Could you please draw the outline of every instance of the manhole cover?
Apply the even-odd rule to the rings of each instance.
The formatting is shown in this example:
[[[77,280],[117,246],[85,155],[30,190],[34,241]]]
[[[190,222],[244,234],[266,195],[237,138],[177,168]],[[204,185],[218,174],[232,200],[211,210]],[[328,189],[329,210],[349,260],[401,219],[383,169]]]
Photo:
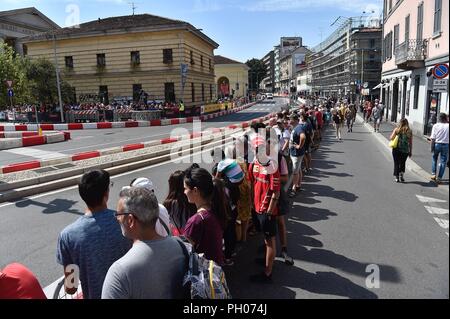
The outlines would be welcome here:
[[[55,165],[53,166],[57,169],[63,169],[75,167],[75,165],[70,163],[67,163],[63,164]]]
[[[53,171],[57,170],[57,168],[51,167],[44,167],[42,168],[41,168],[34,170],[36,173],[44,173]]]

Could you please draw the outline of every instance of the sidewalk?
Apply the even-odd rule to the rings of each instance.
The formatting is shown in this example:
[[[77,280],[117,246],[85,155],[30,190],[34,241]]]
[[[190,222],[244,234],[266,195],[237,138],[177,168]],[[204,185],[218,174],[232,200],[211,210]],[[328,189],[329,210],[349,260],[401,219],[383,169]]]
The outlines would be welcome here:
[[[430,150],[431,146],[427,139],[423,136],[413,135],[413,155],[411,159],[408,159],[408,163],[412,161],[416,164],[424,171],[421,175],[429,179],[431,175],[432,155]],[[372,134],[382,135],[386,140],[386,146],[393,131],[398,124],[389,122],[382,122],[380,129],[380,133],[374,133]],[[448,188],[449,182],[449,170],[447,167],[446,169],[442,184]],[[369,127],[373,133],[373,121],[365,124],[365,125]]]

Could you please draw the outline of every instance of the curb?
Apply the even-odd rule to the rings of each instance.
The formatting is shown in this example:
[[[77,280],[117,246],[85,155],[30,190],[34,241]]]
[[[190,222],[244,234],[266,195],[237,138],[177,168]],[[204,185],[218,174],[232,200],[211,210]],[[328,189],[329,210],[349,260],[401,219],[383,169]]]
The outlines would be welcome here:
[[[45,135],[40,136],[35,134],[30,136],[23,135],[24,137],[13,138],[9,138],[6,140],[0,140],[0,150],[6,150],[16,148],[34,146],[38,145],[51,144],[66,141],[70,139],[70,132],[58,132],[53,134]],[[1,169],[0,173],[4,173]]]
[[[430,175],[427,171],[422,168],[413,160],[409,158],[406,163],[406,169],[417,175],[427,181],[430,181]],[[385,149],[391,153],[391,149],[388,144],[389,142],[387,138],[379,134],[375,134],[377,135],[373,135],[380,143],[384,145]],[[443,185],[438,186],[440,187],[436,187],[436,190],[440,192],[448,195],[449,190],[449,186]],[[365,123],[361,116],[357,114],[358,119],[360,120],[369,131],[373,131],[372,125]]]
[[[241,123],[240,124],[230,125],[226,127],[209,129],[203,132],[192,133],[188,135],[166,138],[159,140],[152,141],[135,144],[131,144],[117,147],[80,153],[50,160],[39,160],[28,162],[11,164],[6,166],[0,167],[0,174],[5,174],[22,171],[40,168],[55,165],[73,162],[95,158],[109,155],[137,150],[159,145],[169,144],[185,140],[191,140],[211,133],[222,133],[239,128],[244,129],[248,127],[253,123],[262,122],[277,115],[273,113],[264,117]]]
[[[88,123],[49,124],[41,124],[40,127],[43,131],[68,130],[108,129],[121,128],[151,127],[158,126],[163,126],[176,125],[188,123],[192,123],[194,121],[203,121],[239,112],[253,106],[258,102],[254,102],[243,106],[226,111],[222,111],[215,113],[206,115],[202,115],[198,117],[193,117],[173,119],[163,119],[147,121],[108,122]],[[38,131],[38,124],[24,124],[22,125],[0,125],[0,132],[15,132]]]

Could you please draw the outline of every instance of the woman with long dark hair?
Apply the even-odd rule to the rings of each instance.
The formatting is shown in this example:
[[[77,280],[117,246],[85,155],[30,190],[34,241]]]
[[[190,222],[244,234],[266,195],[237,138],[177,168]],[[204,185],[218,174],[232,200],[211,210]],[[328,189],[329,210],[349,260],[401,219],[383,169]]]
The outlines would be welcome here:
[[[187,198],[184,192],[184,179],[185,175],[183,171],[175,171],[169,178],[169,193],[163,204],[168,211],[170,218],[170,227],[174,236],[178,236],[181,235],[183,229],[188,219],[196,213],[196,209],[195,205],[189,203]]]
[[[192,244],[197,253],[204,253],[206,259],[215,261],[218,265],[224,265],[224,256],[222,248],[223,233],[227,223],[227,216],[230,216],[229,205],[223,205],[226,201],[224,186],[222,180],[214,179],[208,171],[198,167],[197,169],[187,170],[184,180],[184,190],[189,202],[196,205],[197,213],[190,218],[184,228],[184,234]]]
[[[404,118],[400,120],[400,121],[397,127],[393,131],[389,140],[393,141],[398,135],[398,142],[397,147],[393,148],[394,170],[395,182],[399,183],[401,182],[405,182],[404,176],[406,163],[407,158],[412,156],[412,148],[413,136],[411,128],[410,130],[408,119]]]

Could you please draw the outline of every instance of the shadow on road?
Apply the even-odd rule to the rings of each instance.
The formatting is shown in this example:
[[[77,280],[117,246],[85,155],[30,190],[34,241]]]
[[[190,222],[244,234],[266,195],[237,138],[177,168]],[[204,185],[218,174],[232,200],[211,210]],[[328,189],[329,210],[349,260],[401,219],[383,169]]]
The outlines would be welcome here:
[[[34,200],[28,199],[28,200],[22,201],[16,203],[16,207],[21,208],[25,208],[29,206],[35,206],[39,207],[44,208],[42,212],[44,214],[67,213],[83,216],[83,213],[75,209],[70,209],[79,202],[63,199],[56,199],[46,204]]]

